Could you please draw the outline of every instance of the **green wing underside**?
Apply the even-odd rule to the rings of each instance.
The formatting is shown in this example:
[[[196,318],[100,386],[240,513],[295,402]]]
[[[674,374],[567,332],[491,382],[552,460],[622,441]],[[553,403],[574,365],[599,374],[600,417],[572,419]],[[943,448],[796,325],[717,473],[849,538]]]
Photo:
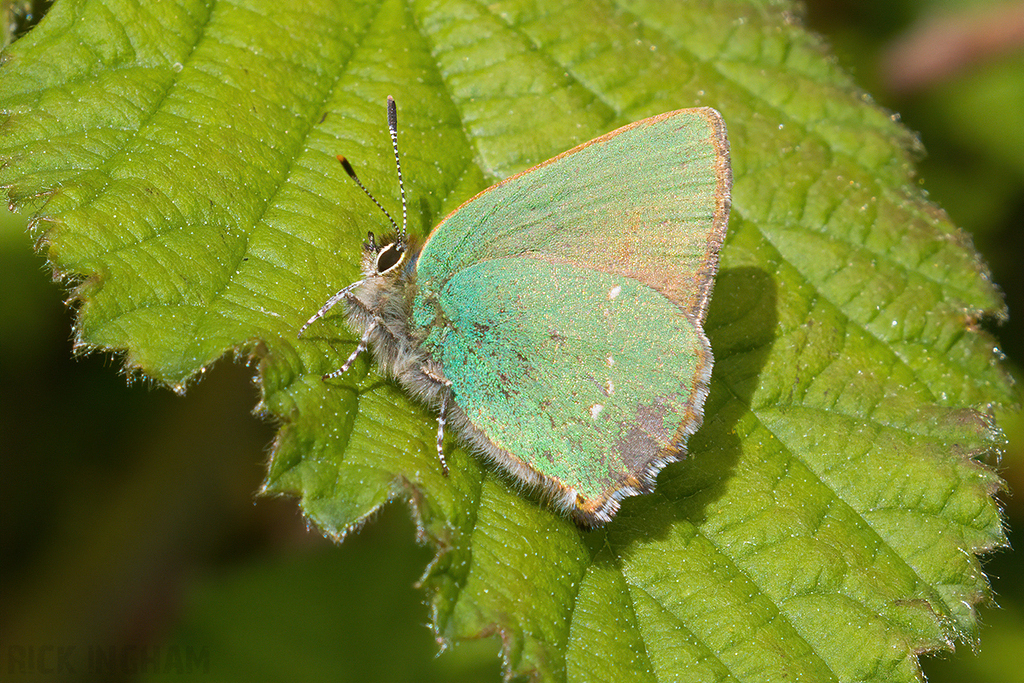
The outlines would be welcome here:
[[[420,316],[433,318],[424,346],[441,365],[452,386],[455,401],[491,443],[545,475],[572,484],[586,499],[595,500],[625,485],[630,475],[638,478],[661,450],[677,442],[680,423],[692,419],[695,393],[710,373],[710,354],[704,334],[666,297],[629,277],[529,258],[509,258],[484,261],[457,272],[437,296],[418,297],[415,305]]]
[[[708,108],[676,111],[639,122],[596,139],[480,193],[439,224],[424,245],[416,268],[419,285],[438,292],[452,275],[482,260],[523,255],[628,276],[666,295],[701,324],[717,267],[717,254],[725,235],[730,179],[724,124],[717,112]]]

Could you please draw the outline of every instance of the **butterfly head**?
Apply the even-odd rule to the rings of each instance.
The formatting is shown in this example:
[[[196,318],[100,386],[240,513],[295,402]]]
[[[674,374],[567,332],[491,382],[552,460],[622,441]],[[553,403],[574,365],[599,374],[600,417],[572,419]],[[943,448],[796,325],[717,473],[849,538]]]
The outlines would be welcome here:
[[[367,239],[363,242],[361,267],[364,274],[367,278],[393,276],[398,274],[407,260],[408,246],[406,240],[395,234],[386,234],[381,236],[379,242],[373,232],[368,232]]]

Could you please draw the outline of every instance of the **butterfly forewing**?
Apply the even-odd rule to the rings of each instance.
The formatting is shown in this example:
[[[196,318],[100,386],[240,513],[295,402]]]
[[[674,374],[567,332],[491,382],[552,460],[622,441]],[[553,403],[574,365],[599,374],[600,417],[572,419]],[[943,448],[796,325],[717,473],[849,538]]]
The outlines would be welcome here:
[[[421,286],[437,292],[456,272],[487,258],[523,256],[627,275],[660,291],[702,322],[717,266],[717,255],[725,234],[731,182],[725,127],[716,110],[705,108],[671,112],[626,126],[578,147],[483,191],[447,217],[431,234],[419,258],[417,276]]]

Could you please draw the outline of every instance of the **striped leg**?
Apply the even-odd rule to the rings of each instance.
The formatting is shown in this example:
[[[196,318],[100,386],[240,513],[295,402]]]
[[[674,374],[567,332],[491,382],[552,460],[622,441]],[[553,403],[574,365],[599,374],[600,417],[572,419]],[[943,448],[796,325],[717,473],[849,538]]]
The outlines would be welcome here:
[[[438,419],[437,446],[437,451],[444,476],[449,476],[449,469],[444,454],[443,448],[444,428],[446,421],[446,417],[448,398],[448,390],[442,390],[441,395],[441,404]]]
[[[306,329],[313,323],[325,315],[329,310],[343,299],[350,298],[350,293],[356,288],[364,282],[364,279],[351,284],[338,292],[333,296],[309,319],[300,327],[297,336],[301,338]]]
[[[323,375],[322,380],[326,381],[343,375],[352,365],[361,353],[365,352],[368,346],[370,336],[377,326],[377,322],[372,322],[367,328],[362,337],[359,344],[345,362],[341,368]]]

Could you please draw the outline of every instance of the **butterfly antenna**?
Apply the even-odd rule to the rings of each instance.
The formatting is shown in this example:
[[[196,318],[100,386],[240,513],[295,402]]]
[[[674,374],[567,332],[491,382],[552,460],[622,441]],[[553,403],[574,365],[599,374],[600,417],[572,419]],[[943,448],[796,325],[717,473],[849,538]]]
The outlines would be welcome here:
[[[387,105],[388,125],[394,151],[400,189],[402,208],[402,227],[400,232],[399,241],[403,247],[405,245],[407,229],[407,204],[402,173],[401,169],[397,135],[397,110],[395,101],[393,97],[389,95],[387,99]]]
[[[371,192],[365,187],[356,174],[353,168],[347,159],[343,155],[338,155],[337,158],[346,172],[354,181],[358,186],[384,214],[397,232],[399,229],[396,223],[390,214],[381,204]]]

